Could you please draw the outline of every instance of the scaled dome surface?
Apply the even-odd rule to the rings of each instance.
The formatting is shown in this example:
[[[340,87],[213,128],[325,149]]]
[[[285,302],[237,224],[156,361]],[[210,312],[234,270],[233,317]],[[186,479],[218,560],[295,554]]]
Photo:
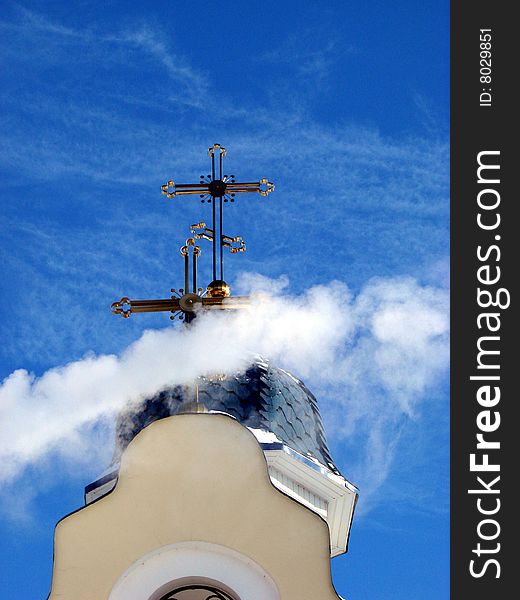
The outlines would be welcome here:
[[[316,398],[299,379],[261,358],[257,358],[244,372],[222,377],[198,378],[198,406],[207,411],[215,411],[227,413],[249,428],[273,433],[282,442],[302,455],[315,460],[332,471],[338,473],[328,448]],[[197,408],[195,387],[176,386],[162,391],[153,397],[131,407],[120,414],[116,426],[116,444],[114,462],[118,461],[121,454],[130,442],[144,427],[157,420],[181,413],[196,412]]]

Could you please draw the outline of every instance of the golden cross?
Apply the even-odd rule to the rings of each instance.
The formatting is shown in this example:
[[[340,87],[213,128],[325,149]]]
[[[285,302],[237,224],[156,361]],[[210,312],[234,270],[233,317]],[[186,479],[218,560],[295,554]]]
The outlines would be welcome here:
[[[170,299],[140,300],[131,300],[126,296],[111,305],[112,312],[127,318],[133,313],[170,311],[172,320],[178,315],[188,323],[193,320],[199,307],[207,309],[239,309],[249,305],[249,297],[231,297],[229,287],[223,279],[223,251],[225,247],[233,254],[243,252],[247,249],[241,236],[227,236],[222,233],[223,214],[223,202],[234,201],[235,193],[259,192],[263,197],[274,190],[274,185],[266,179],[262,179],[258,182],[236,183],[233,176],[222,175],[222,160],[227,151],[218,144],[214,144],[208,151],[212,166],[212,174],[201,178],[200,184],[175,184],[171,180],[161,187],[162,193],[170,198],[185,194],[199,194],[203,202],[212,203],[213,228],[208,228],[203,221],[191,226],[192,237],[187,239],[185,245],[180,248],[180,252],[184,259],[184,287],[177,290],[172,287]],[[197,263],[202,251],[195,241],[204,238],[212,243],[213,253],[213,280],[205,290],[197,286]],[[220,278],[217,280],[217,241],[218,241],[220,261]],[[219,179],[216,178],[215,152],[219,157]],[[191,268],[191,292],[190,287],[190,248],[192,261]],[[218,223],[216,216],[216,205],[218,199]]]
[[[206,202],[212,204],[212,234],[213,256],[213,280],[224,280],[223,263],[223,249],[225,240],[222,232],[223,220],[223,203],[234,202],[236,194],[245,193],[258,193],[265,197],[274,190],[274,184],[263,178],[256,182],[236,182],[234,175],[223,175],[223,159],[228,152],[219,144],[215,144],[207,150],[211,161],[211,173],[206,176],[200,176],[200,183],[184,184],[177,184],[173,181],[169,181],[160,188],[165,197],[172,198],[183,195],[199,195],[202,203]],[[219,275],[217,278],[217,245],[219,250]],[[218,179],[216,173],[216,154],[218,154]],[[218,220],[217,217],[217,203],[218,205]]]

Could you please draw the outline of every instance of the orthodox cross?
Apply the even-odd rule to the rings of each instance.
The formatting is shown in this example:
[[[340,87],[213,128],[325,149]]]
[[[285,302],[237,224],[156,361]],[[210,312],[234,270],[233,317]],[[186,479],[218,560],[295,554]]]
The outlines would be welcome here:
[[[164,184],[161,189],[163,194],[170,198],[182,195],[199,195],[202,203],[209,202],[212,206],[212,223],[211,238],[213,249],[213,280],[224,280],[223,265],[223,250],[226,236],[223,235],[223,204],[227,202],[235,202],[235,194],[256,192],[263,196],[265,196],[274,190],[274,185],[265,178],[261,179],[257,182],[236,182],[234,175],[223,175],[223,159],[228,151],[219,144],[215,144],[207,150],[211,161],[211,173],[206,176],[200,176],[200,183],[176,184],[171,180]],[[217,179],[216,175],[216,153],[218,153],[219,172]],[[218,249],[219,276],[217,278],[217,245]],[[218,219],[217,216],[217,203],[218,205]]]
[[[179,184],[169,181],[161,187],[162,193],[170,198],[180,195],[199,195],[202,203],[206,202],[212,204],[212,228],[208,228],[205,222],[200,222],[191,226],[192,235],[180,249],[180,253],[184,260],[184,287],[177,290],[172,287],[170,299],[142,300],[131,300],[126,296],[111,305],[112,313],[128,318],[131,313],[170,311],[172,320],[179,315],[187,324],[194,319],[197,308],[202,307],[206,309],[235,309],[247,306],[249,299],[245,297],[231,297],[228,284],[223,280],[223,252],[225,247],[233,254],[246,251],[245,243],[240,236],[228,236],[223,233],[223,203],[230,201],[234,202],[236,193],[258,192],[263,197],[274,190],[274,185],[265,178],[257,182],[237,183],[234,176],[223,175],[222,164],[226,149],[215,143],[208,151],[211,161],[212,174],[206,177],[202,176],[199,184]],[[205,290],[197,286],[197,263],[202,251],[195,241],[202,239],[212,242],[213,256],[213,280]],[[219,178],[216,179],[215,155],[218,151]],[[219,278],[217,280],[217,247],[218,253]],[[218,200],[218,220],[216,205]],[[191,272],[191,292],[190,289],[190,270]],[[191,270],[190,267],[190,249],[191,251]]]

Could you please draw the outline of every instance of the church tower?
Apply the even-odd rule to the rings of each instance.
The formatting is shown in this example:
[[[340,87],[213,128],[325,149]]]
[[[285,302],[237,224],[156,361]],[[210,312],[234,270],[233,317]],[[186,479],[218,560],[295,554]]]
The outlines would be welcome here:
[[[56,526],[53,575],[49,600],[338,600],[330,574],[330,558],[345,553],[358,490],[342,476],[330,456],[316,399],[299,378],[256,355],[244,371],[231,375],[213,374],[198,378],[192,385],[171,387],[126,408],[117,417],[114,458],[104,475],[85,488],[85,506],[62,519]],[[169,311],[172,319],[179,315],[187,327],[201,310],[240,310],[248,305],[248,297],[233,297],[224,279],[223,253],[245,251],[243,239],[223,235],[223,209],[226,202],[234,202],[236,194],[255,192],[265,196],[275,188],[268,180],[240,183],[222,173],[222,163],[226,150],[217,144],[208,149],[213,172],[196,184],[176,184],[171,180],[161,189],[168,198],[193,194],[211,206],[212,227],[200,222],[192,226],[192,235],[181,249],[185,267],[184,288],[173,291],[170,299],[134,300],[124,298],[112,305],[113,312],[127,318],[133,313]],[[198,239],[211,241],[213,256],[213,280],[204,291],[197,286]]]

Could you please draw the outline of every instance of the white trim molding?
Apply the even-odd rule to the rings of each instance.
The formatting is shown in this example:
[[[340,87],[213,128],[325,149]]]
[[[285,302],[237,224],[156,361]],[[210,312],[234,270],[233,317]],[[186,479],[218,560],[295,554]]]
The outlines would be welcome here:
[[[358,493],[356,488],[340,475],[336,475],[318,463],[312,461],[283,444],[261,444],[267,461],[269,473],[272,483],[281,491],[315,512],[325,519],[329,527],[331,558],[346,552],[349,534]]]

